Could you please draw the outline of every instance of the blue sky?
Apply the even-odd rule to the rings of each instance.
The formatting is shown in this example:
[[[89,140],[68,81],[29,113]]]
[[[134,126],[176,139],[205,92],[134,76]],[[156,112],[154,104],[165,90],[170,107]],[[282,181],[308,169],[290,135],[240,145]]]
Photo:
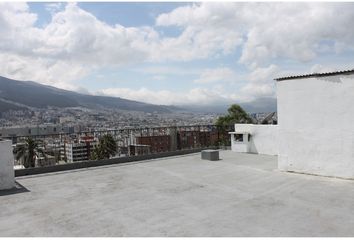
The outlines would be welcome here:
[[[124,3],[119,2],[99,3],[90,2],[82,3],[5,3],[1,2],[0,7],[0,58],[4,64],[0,68],[0,75],[19,80],[31,80],[58,87],[90,94],[115,96],[157,104],[196,105],[228,104],[240,102],[251,102],[261,98],[276,98],[276,89],[273,79],[280,76],[318,72],[350,69],[354,68],[354,32],[348,31],[354,19],[354,4],[350,3],[193,3],[184,2]]]

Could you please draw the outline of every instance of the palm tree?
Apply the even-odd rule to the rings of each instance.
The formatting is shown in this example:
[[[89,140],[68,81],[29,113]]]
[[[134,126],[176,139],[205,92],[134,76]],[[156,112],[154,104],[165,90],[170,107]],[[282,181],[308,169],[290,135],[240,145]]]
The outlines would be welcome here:
[[[30,137],[26,138],[23,144],[19,144],[14,148],[13,152],[15,156],[16,160],[23,160],[23,164],[25,168],[34,167],[35,167],[35,162],[36,158],[38,158],[42,156],[46,159],[46,156],[43,149],[39,147],[39,141],[34,140]]]
[[[99,139],[99,142],[97,146],[95,146],[94,150],[93,150],[91,158],[95,160],[104,159],[108,159],[112,156],[114,156],[117,152],[118,151],[116,142],[113,137],[112,135],[108,134]]]

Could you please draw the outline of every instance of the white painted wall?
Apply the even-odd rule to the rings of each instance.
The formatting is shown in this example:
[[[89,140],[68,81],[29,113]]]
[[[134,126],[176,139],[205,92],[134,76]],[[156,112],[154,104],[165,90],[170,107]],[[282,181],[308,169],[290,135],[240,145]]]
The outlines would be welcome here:
[[[9,140],[2,140],[4,141],[0,141],[0,190],[9,189],[14,187],[15,185],[14,170],[14,159],[12,151],[12,142]]]
[[[336,75],[338,76],[298,79],[281,81],[277,81],[278,107],[279,147],[278,166],[280,170],[291,171],[329,176],[348,178],[354,178],[354,75]]]
[[[230,133],[231,135],[231,150],[235,152],[244,153],[249,153],[250,151],[250,145],[248,141],[247,142],[248,136],[248,134],[243,134],[243,142],[235,141],[234,135],[236,134],[234,133]],[[240,133],[239,131],[238,134]]]
[[[251,138],[246,149],[248,151],[240,151],[242,150],[246,150],[239,147],[243,144],[238,143],[240,142],[235,142],[233,138],[231,142],[232,144],[232,150],[236,152],[246,152],[262,154],[273,155],[278,155],[278,129],[277,125],[265,125],[243,124],[235,124],[235,132],[247,132],[251,134]]]

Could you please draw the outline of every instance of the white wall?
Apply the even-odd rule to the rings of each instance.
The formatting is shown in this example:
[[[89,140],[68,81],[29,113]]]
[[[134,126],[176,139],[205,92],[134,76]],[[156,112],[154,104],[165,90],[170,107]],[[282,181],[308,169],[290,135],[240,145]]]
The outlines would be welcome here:
[[[244,140],[248,138],[248,134],[243,134],[243,137],[244,141],[242,142],[235,141],[234,137],[234,133],[230,133],[231,135],[231,150],[235,152],[244,153],[248,153],[250,152],[250,148],[249,143]],[[240,134],[239,132],[238,134]]]
[[[281,81],[277,81],[278,107],[279,147],[278,166],[280,170],[291,171],[337,177],[354,178],[354,75],[338,75],[336,76],[328,77],[297,79]]]
[[[248,152],[261,154],[274,155],[278,155],[278,129],[277,125],[265,125],[243,124],[235,124],[235,132],[249,132],[251,135],[251,137],[248,148]],[[238,148],[234,146],[241,143],[234,142],[232,138],[232,148],[235,152]]]
[[[3,140],[5,141],[0,141],[0,190],[9,189],[14,187],[15,185],[14,172],[14,159],[12,151],[12,142],[8,140]]]

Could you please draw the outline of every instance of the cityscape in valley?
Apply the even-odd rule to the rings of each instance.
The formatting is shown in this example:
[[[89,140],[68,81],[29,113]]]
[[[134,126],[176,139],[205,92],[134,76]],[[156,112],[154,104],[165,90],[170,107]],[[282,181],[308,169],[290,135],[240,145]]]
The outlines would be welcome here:
[[[36,155],[32,164],[27,164],[22,155],[15,155],[16,160],[15,169],[46,166],[99,159],[93,152],[98,148],[101,137],[106,135],[111,136],[115,146],[114,151],[107,158],[145,155],[162,152],[172,152],[178,150],[223,145],[230,146],[228,133],[230,129],[231,121],[226,129],[221,129],[216,124],[218,119],[226,114],[189,110],[182,107],[154,105],[122,99],[110,98],[109,102],[105,102],[105,97],[93,96],[67,91],[29,82],[21,82],[1,77],[0,98],[2,111],[0,118],[0,137],[12,140],[14,150],[21,148],[29,140],[40,141],[38,148],[43,152]],[[263,124],[277,124],[277,119],[276,111],[267,113],[248,113],[252,123]],[[99,98],[96,103],[88,105],[86,99]],[[18,97],[21,92],[25,92],[25,96]],[[117,101],[116,105],[110,102]],[[43,105],[43,100],[48,103]]]
[[[176,111],[167,113],[136,111],[113,109],[91,109],[83,107],[56,107],[36,108],[27,105],[26,108],[17,110],[10,109],[1,113],[0,137],[12,140],[14,149],[23,145],[26,139],[33,138],[41,141],[41,147],[45,154],[36,157],[34,166],[47,166],[66,163],[91,160],[92,152],[97,145],[101,136],[105,134],[113,134],[117,145],[117,151],[111,157],[135,156],[160,152],[166,152],[200,147],[217,146],[223,141],[229,138],[226,130],[220,131],[215,125],[218,118],[223,115],[216,113],[196,113],[180,109]],[[276,113],[251,113],[252,122],[262,124],[277,124]],[[25,167],[22,159],[19,158],[15,165],[16,169]]]

